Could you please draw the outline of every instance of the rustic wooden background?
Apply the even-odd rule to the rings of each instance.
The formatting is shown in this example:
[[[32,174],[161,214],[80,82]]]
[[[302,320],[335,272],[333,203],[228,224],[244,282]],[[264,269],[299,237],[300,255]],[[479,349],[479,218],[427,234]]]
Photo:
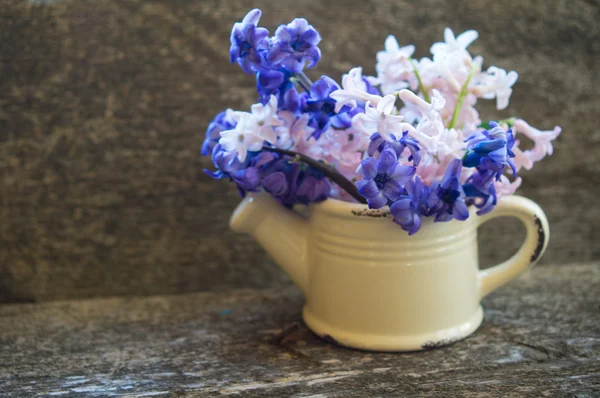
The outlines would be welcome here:
[[[324,73],[336,78],[355,65],[364,65],[366,71],[373,74],[375,55],[390,32],[402,43],[416,43],[418,56],[425,56],[431,43],[442,38],[443,26],[450,25],[457,33],[473,27],[481,33],[471,50],[484,55],[485,62],[520,72],[511,105],[500,117],[515,115],[527,119],[532,125],[549,129],[558,123],[565,129],[555,148],[556,154],[525,174],[521,194],[536,200],[548,213],[552,229],[550,248],[541,263],[573,263],[600,259],[600,211],[596,205],[600,189],[599,71],[600,35],[600,6],[592,0],[520,1],[352,0],[261,1],[237,0],[139,0],[49,1],[0,0],[0,301],[41,301],[50,299],[220,290],[235,287],[277,287],[290,282],[252,240],[227,230],[227,220],[238,199],[232,186],[208,179],[201,171],[211,163],[198,155],[206,125],[217,112],[227,107],[246,109],[256,100],[252,79],[227,61],[230,25],[256,6],[264,10],[263,24],[270,29],[303,15],[322,32],[323,60],[311,77]],[[481,243],[482,262],[489,265],[506,257],[515,249],[522,233],[513,222],[500,222],[483,227]],[[490,105],[483,114],[493,115]]]

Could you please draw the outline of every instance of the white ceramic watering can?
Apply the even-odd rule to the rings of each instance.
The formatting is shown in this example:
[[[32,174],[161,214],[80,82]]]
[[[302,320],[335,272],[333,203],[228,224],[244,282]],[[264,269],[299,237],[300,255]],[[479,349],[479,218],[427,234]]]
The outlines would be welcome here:
[[[492,212],[484,216],[477,216],[473,208],[468,220],[435,223],[429,218],[425,219],[418,233],[410,236],[392,221],[388,209],[373,210],[364,205],[330,199],[310,206],[307,218],[282,206],[264,192],[244,198],[233,214],[229,224],[234,231],[251,234],[287,273],[307,298],[302,316],[308,327],[321,337],[342,345],[361,349],[383,351],[413,351],[446,345],[472,334],[482,322],[483,314],[480,299],[515,278],[539,259],[545,250],[549,239],[548,221],[542,209],[529,199],[517,196],[503,197]],[[517,253],[506,262],[485,270],[478,270],[477,228],[488,220],[501,216],[517,217],[526,226],[526,239]]]

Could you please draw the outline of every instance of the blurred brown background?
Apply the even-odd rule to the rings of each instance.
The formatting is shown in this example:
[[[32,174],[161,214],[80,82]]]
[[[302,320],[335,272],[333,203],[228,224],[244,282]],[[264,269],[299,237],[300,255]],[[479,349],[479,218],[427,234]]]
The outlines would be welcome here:
[[[520,72],[510,106],[497,117],[520,116],[543,130],[560,123],[564,131],[555,146],[555,155],[522,174],[524,181],[519,193],[538,202],[548,212],[553,236],[541,264],[581,262],[600,259],[600,211],[598,207],[600,172],[599,86],[600,8],[597,1],[407,1],[322,0],[296,1],[140,0],[48,1],[0,0],[0,301],[28,301],[112,295],[156,294],[289,284],[287,278],[249,237],[235,235],[227,229],[228,218],[239,199],[232,185],[208,179],[201,171],[211,163],[198,155],[206,124],[223,108],[247,109],[256,99],[253,79],[228,62],[229,33],[233,22],[240,20],[251,7],[263,8],[262,24],[270,29],[304,15],[322,34],[323,59],[311,77],[327,74],[337,79],[353,66],[363,65],[367,73],[374,73],[375,55],[390,32],[403,44],[415,43],[418,57],[427,55],[430,44],[443,38],[443,26],[450,25],[456,33],[473,28],[481,32],[471,51],[484,56],[486,67],[492,64]],[[516,223],[502,220],[482,227],[481,256],[484,265],[499,262],[515,250],[523,234]],[[496,115],[491,103],[483,108],[484,117]]]

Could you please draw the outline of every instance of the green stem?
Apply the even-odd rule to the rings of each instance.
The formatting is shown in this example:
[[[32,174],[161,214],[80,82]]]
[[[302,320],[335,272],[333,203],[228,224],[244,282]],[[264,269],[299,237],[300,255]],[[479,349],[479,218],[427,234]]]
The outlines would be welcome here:
[[[309,92],[311,87],[312,87],[312,81],[303,73],[305,72],[300,72],[295,74],[294,75],[294,76],[303,89],[307,92]]]
[[[409,58],[414,69],[414,72],[418,82],[419,89],[422,93],[425,100],[425,101],[430,102],[430,99],[428,94],[424,86],[415,61],[412,57],[409,57]]]
[[[291,77],[290,80],[291,82],[300,86],[304,91],[308,93],[309,92],[309,88],[305,86],[301,80],[296,77]]]
[[[359,193],[357,186],[340,173],[338,170],[331,166],[307,156],[293,151],[264,146],[263,150],[280,154],[290,156],[320,171],[330,180],[335,183],[360,203],[365,204],[367,203],[365,198]]]
[[[473,67],[470,72],[463,86],[462,87],[457,100],[456,106],[453,112],[452,117],[448,129],[452,129],[455,125],[457,121],[459,114],[468,91],[468,86],[471,80],[475,73],[476,69],[477,68]]]

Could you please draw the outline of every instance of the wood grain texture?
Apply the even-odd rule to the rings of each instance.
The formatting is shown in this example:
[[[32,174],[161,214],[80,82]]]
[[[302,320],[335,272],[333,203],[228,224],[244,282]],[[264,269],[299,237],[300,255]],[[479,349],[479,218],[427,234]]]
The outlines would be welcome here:
[[[240,290],[224,293],[203,293],[142,298],[116,298],[32,304],[0,305],[0,389],[2,397],[146,397],[206,397],[234,395],[252,397],[365,397],[412,396],[433,397],[597,397],[600,389],[600,263],[582,265],[542,266],[483,300],[485,319],[479,330],[469,338],[448,347],[417,353],[370,353],[330,345],[309,332],[301,322],[300,311],[303,300],[297,289]]]
[[[599,260],[600,214],[598,208],[600,135],[597,125],[600,10],[597,3],[583,0],[535,2],[478,0],[454,2],[393,0],[295,1],[140,0],[50,1],[0,0],[0,301],[35,301],[80,297],[171,293],[234,288],[284,287],[290,282],[251,239],[227,231],[227,220],[238,199],[233,187],[221,181],[212,181],[201,172],[211,163],[198,154],[206,124],[223,108],[247,109],[256,99],[252,79],[227,61],[230,25],[255,5],[264,9],[263,24],[271,29],[299,15],[307,17],[322,33],[323,58],[317,70],[308,72],[314,78],[323,72],[337,79],[354,65],[364,65],[367,73],[374,73],[374,59],[388,32],[396,35],[401,43],[416,43],[418,56],[425,56],[431,43],[441,38],[443,27],[448,24],[457,32],[474,27],[481,35],[472,50],[485,56],[485,62],[521,73],[510,108],[499,116],[520,115],[535,126],[550,128],[559,123],[565,128],[553,157],[524,175],[522,194],[538,202],[547,211],[553,233],[545,264]],[[481,254],[483,264],[497,263],[515,250],[521,235],[514,235],[516,223],[498,222],[483,227]],[[493,104],[487,104],[483,114],[493,115]]]

